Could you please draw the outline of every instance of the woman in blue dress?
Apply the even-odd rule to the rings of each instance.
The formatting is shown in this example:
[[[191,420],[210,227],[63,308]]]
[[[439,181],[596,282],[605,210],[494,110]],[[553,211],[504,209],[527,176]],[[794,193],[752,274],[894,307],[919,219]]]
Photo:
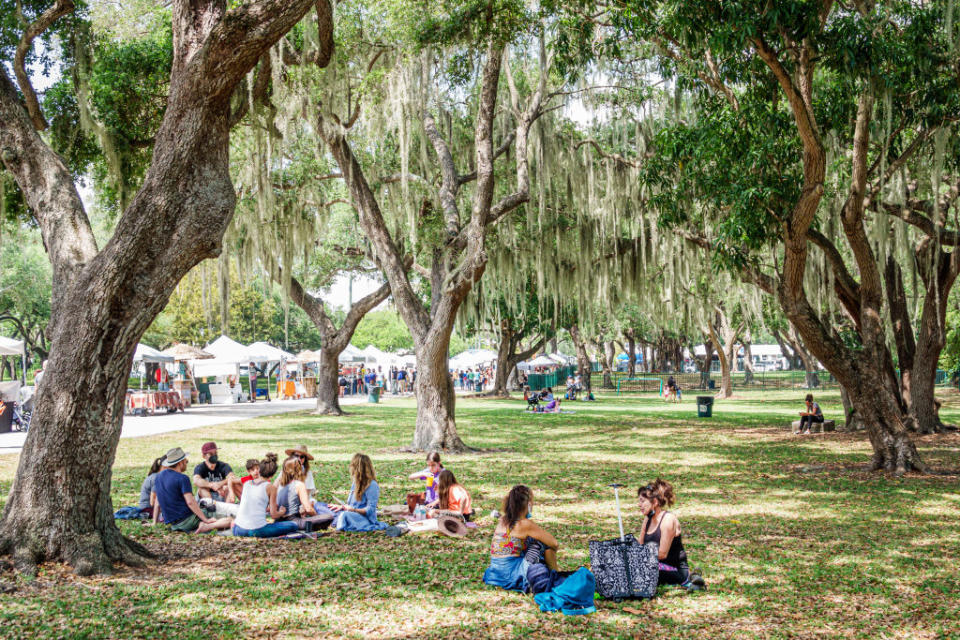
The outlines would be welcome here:
[[[349,500],[346,505],[330,505],[331,510],[336,513],[335,528],[341,531],[373,531],[386,529],[388,524],[377,521],[377,508],[380,492],[370,457],[364,454],[357,453],[352,458],[349,468],[352,484]]]

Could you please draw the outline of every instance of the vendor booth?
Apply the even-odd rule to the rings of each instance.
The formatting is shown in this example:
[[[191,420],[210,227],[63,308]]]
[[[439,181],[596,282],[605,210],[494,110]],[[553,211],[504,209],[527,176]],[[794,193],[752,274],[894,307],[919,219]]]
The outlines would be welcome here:
[[[21,401],[21,391],[25,382],[26,372],[26,364],[25,359],[26,351],[24,342],[0,336],[0,355],[5,356],[20,357],[22,366],[21,372],[22,376],[20,380],[0,382],[0,433],[5,433],[11,431],[11,427],[15,405]]]
[[[140,373],[140,390],[127,390],[126,403],[126,411],[131,414],[152,415],[158,411],[171,413],[184,410],[184,404],[181,392],[170,387],[170,372],[167,366],[175,364],[174,358],[164,354],[148,345],[138,344],[133,359],[134,365]],[[144,389],[144,375],[155,371],[156,389]]]
[[[245,401],[248,397],[240,382],[240,367],[246,367],[251,362],[265,362],[269,360],[269,356],[251,349],[225,336],[221,336],[203,349],[209,354],[213,354],[213,358],[191,360],[194,375],[199,385],[209,390],[209,399],[212,404],[230,404]]]

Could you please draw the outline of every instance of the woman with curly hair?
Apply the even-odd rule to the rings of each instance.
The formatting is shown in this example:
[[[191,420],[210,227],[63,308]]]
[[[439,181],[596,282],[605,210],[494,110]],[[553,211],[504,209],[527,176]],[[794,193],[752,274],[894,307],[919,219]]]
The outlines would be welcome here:
[[[642,529],[642,543],[656,542],[658,546],[659,572],[659,583],[678,585],[690,591],[705,589],[705,582],[701,576],[690,572],[682,538],[681,527],[676,515],[664,509],[674,504],[675,496],[672,484],[659,478],[638,490],[638,505],[644,516]]]

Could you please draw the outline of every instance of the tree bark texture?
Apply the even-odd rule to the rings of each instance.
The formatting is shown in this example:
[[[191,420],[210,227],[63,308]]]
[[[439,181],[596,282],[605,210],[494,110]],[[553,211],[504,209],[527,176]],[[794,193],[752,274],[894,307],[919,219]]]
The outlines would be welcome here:
[[[700,389],[708,389],[711,378],[711,369],[714,350],[714,344],[708,333],[706,341],[705,339],[703,343],[705,354],[703,358],[699,363],[700,367]]]
[[[628,377],[632,378],[636,377],[636,347],[635,332],[633,328],[624,329],[624,335],[627,342],[627,353]]]
[[[122,215],[110,240],[100,251],[71,176],[62,159],[43,142],[18,99],[4,69],[0,68],[0,147],[3,165],[14,177],[40,227],[53,270],[52,314],[49,326],[50,354],[32,422],[0,524],[0,551],[11,552],[18,569],[32,572],[39,561],[64,560],[79,574],[110,572],[114,560],[139,564],[146,550],[122,536],[114,523],[110,491],[112,466],[120,433],[126,387],[135,346],[185,273],[202,260],[216,256],[234,209],[235,196],[228,165],[230,100],[235,88],[269,47],[297,23],[313,4],[308,0],[263,0],[228,11],[225,0],[173,3],[174,60],[166,111],[157,135],[151,164],[138,194]]]
[[[592,391],[591,377],[592,371],[591,363],[587,351],[587,342],[582,335],[578,325],[575,324],[570,327],[569,331],[575,348],[578,366],[578,373],[581,377],[583,386],[586,391]]]
[[[524,337],[522,333],[515,331],[509,319],[502,319],[500,326],[500,343],[498,348],[497,369],[495,375],[494,387],[487,395],[498,397],[510,398],[508,383],[514,378],[514,373],[518,364],[528,359],[541,349],[546,342],[546,338],[542,337],[532,343],[529,348],[519,352],[520,344]]]

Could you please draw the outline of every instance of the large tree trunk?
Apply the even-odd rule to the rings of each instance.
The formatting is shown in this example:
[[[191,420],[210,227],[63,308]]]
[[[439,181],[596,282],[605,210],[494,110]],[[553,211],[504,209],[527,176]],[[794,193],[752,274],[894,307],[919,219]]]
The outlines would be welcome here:
[[[846,388],[840,385],[841,401],[843,407],[845,420],[845,431],[859,431],[865,428],[860,418],[855,409]]]
[[[700,383],[699,388],[708,390],[711,377],[712,360],[714,351],[713,341],[708,337],[703,343],[705,350],[705,354],[703,360],[698,363],[700,366]]]
[[[624,332],[627,342],[627,349],[628,377],[632,378],[636,377],[636,348],[635,333],[633,329],[626,329]]]
[[[584,389],[588,392],[592,390],[591,379],[591,363],[586,348],[587,344],[582,335],[577,325],[572,325],[569,330],[570,335],[575,347],[578,366],[578,373],[581,377]]]
[[[935,395],[936,373],[940,355],[946,341],[946,314],[948,294],[960,270],[960,257],[956,250],[949,254],[934,246],[927,237],[918,242],[916,256],[920,274],[926,288],[917,337],[915,341],[909,313],[907,297],[904,291],[901,269],[892,256],[888,257],[885,272],[887,299],[897,349],[900,372],[900,388],[904,403],[913,418],[913,427],[917,432],[926,434],[940,432],[948,427],[941,422]]]
[[[417,377],[414,389],[418,407],[415,432],[412,448],[418,451],[463,451],[467,449],[458,434],[455,423],[455,395],[448,367],[448,353],[449,337],[444,341],[441,336],[438,340],[418,345],[416,349],[417,365]]]
[[[110,493],[111,471],[119,438],[128,376],[137,341],[166,303],[181,277],[201,260],[218,255],[222,236],[234,211],[235,195],[229,172],[230,101],[235,89],[264,53],[315,4],[308,0],[263,0],[227,12],[225,0],[173,4],[174,58],[166,113],[156,137],[153,160],[138,194],[119,220],[112,238],[99,253],[87,216],[65,164],[37,135],[4,71],[0,68],[0,144],[4,166],[13,174],[40,226],[53,269],[52,315],[48,331],[52,347],[32,422],[0,524],[0,551],[11,551],[18,569],[30,572],[42,560],[60,560],[71,564],[78,574],[110,572],[114,560],[137,564],[146,550],[122,536],[114,523]]]
[[[487,394],[496,397],[509,397],[509,392],[507,388],[508,380],[511,372],[515,367],[514,363],[511,367],[510,357],[513,353],[515,346],[514,333],[509,319],[503,319],[500,325],[500,340],[498,348],[497,363],[494,379],[494,388]]]
[[[602,352],[601,365],[602,363],[602,388],[607,389],[611,389],[615,387],[613,383],[613,370],[615,363],[616,353],[614,341],[599,341],[598,346]]]
[[[732,326],[724,310],[718,307],[715,314],[716,322],[707,326],[708,333],[718,355],[721,367],[721,387],[717,398],[728,398],[732,396],[732,371],[735,355],[736,340],[741,328]]]
[[[387,282],[370,294],[352,303],[339,329],[335,326],[331,317],[327,314],[323,301],[307,292],[296,278],[289,278],[288,291],[291,299],[307,314],[318,330],[321,336],[321,359],[318,372],[317,414],[339,416],[344,414],[339,404],[339,356],[349,344],[359,323],[366,314],[386,299],[390,293],[390,287]],[[273,274],[276,281],[282,284],[283,280],[279,272]]]
[[[316,413],[322,415],[344,415],[339,403],[339,356],[343,349],[329,348],[322,346],[320,350],[321,358],[319,363],[317,385],[317,398]]]
[[[753,383],[754,373],[754,367],[752,359],[752,336],[749,330],[745,330],[742,342],[744,353],[743,361],[744,373],[744,386],[749,385]]]
[[[501,329],[502,335],[509,333],[509,340],[502,338],[498,351],[497,368],[494,387],[487,395],[499,397],[509,398],[509,382],[515,378],[515,373],[518,363],[525,361],[542,348],[546,341],[543,337],[533,343],[531,347],[521,352],[516,352],[522,336],[513,331],[508,320],[504,320]]]

